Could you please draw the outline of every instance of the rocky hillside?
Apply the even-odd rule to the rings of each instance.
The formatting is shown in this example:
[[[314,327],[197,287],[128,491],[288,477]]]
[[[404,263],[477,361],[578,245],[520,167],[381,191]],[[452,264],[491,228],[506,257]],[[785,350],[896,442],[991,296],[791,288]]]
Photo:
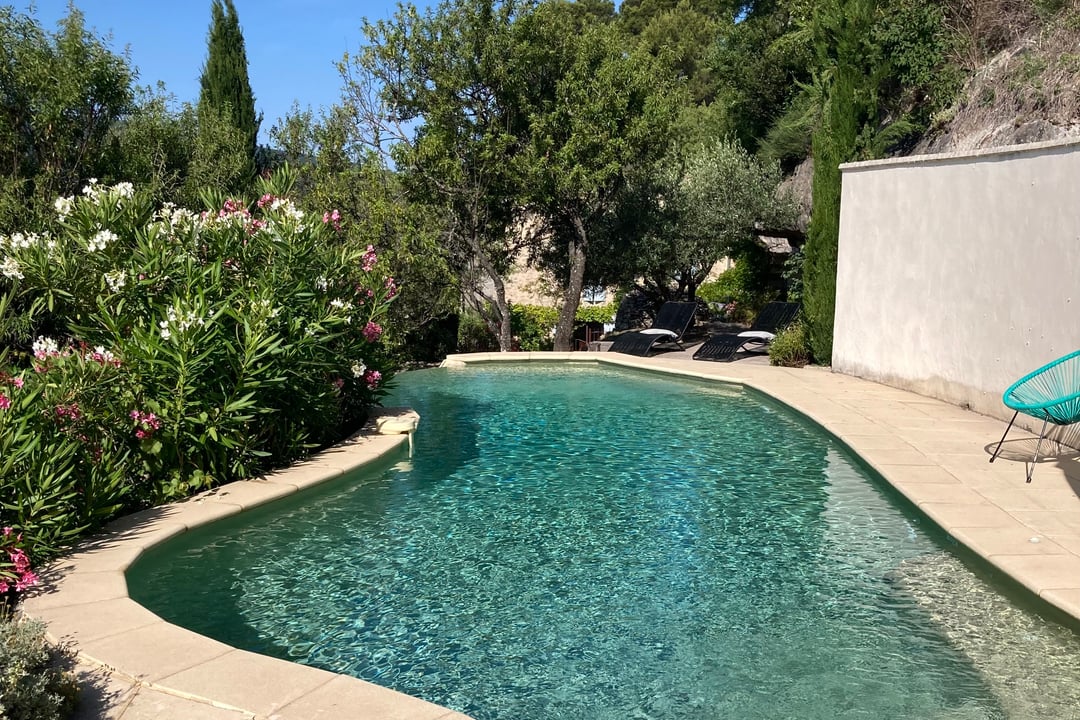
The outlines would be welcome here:
[[[998,31],[1006,36],[1007,46],[971,73],[957,101],[936,119],[933,127],[915,147],[913,154],[949,152],[1075,137],[1080,137],[1080,3],[1067,2],[1054,13],[1039,15],[1030,3],[1014,3],[1010,16],[1001,8],[997,16]],[[991,6],[996,0],[975,0]]]

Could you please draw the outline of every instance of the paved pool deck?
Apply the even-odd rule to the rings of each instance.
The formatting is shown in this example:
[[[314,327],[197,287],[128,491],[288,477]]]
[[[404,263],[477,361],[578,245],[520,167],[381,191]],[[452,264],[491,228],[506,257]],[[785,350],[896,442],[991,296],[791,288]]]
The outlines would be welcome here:
[[[147,548],[198,525],[298,492],[402,447],[405,435],[379,435],[371,432],[288,470],[222,487],[191,500],[122,518],[47,571],[44,588],[24,603],[24,612],[47,622],[51,638],[72,644],[79,653],[79,673],[89,698],[79,719],[140,720],[179,718],[198,720],[468,720],[465,715],[358,680],[236,649],[165,622],[128,598],[123,571]],[[723,363],[692,361],[688,353],[676,352],[643,359],[609,353],[495,353],[448,357],[449,367],[492,362],[584,362],[651,370],[744,385],[781,401],[823,426],[857,453],[903,495],[961,543],[1051,605],[1080,619],[1080,464],[1077,451],[1051,445],[1049,454],[1036,465],[1033,483],[1025,483],[1025,465],[1034,453],[1034,436],[1014,428],[995,464],[987,461],[1006,424],[927,397],[813,367],[797,369],[770,367],[762,357]]]

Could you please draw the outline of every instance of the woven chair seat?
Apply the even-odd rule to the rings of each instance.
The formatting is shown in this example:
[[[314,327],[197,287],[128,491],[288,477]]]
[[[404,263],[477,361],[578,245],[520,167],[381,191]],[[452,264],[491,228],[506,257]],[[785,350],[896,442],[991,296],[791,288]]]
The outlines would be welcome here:
[[[1062,426],[1080,422],[1080,349],[1035,370],[1017,381],[1003,393],[1003,403],[1015,412],[989,462],[994,461],[1018,414],[1021,413],[1043,421],[1033,460],[1027,472],[1027,482],[1031,482],[1035,465],[1038,461],[1047,425],[1051,423]]]
[[[1068,425],[1080,421],[1080,349],[1046,365],[1021,378],[1004,392],[1003,401],[1007,407],[1033,417],[1061,425]]]

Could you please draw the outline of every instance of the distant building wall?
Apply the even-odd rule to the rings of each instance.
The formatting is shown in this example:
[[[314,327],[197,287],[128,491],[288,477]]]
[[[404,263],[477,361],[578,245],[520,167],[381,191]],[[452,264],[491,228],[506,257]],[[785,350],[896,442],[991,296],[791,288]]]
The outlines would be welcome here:
[[[1047,362],[1080,347],[1080,143],[1058,141],[973,153],[924,156],[843,165],[833,370],[936,397],[992,416],[1012,416],[1000,401],[1003,391],[1016,379]]]

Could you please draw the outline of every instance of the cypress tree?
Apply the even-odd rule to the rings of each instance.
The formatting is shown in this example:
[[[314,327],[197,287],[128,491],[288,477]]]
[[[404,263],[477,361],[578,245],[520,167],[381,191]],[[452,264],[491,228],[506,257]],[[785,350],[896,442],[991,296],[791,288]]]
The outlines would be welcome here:
[[[819,6],[815,17],[818,60],[829,80],[822,95],[824,105],[821,124],[813,135],[812,150],[814,161],[811,222],[804,252],[804,315],[807,323],[810,346],[815,362],[826,364],[831,361],[833,338],[841,190],[840,164],[856,159],[876,129],[877,109],[876,90],[880,68],[874,46],[869,40],[876,0],[828,0]]]
[[[199,103],[200,111],[212,111],[229,120],[230,124],[239,131],[243,139],[245,155],[250,159],[249,177],[254,175],[257,137],[262,115],[256,115],[254,98],[249,80],[245,45],[237,14],[232,0],[213,0],[211,7],[211,23],[208,36],[208,52],[200,80],[201,90]]]

